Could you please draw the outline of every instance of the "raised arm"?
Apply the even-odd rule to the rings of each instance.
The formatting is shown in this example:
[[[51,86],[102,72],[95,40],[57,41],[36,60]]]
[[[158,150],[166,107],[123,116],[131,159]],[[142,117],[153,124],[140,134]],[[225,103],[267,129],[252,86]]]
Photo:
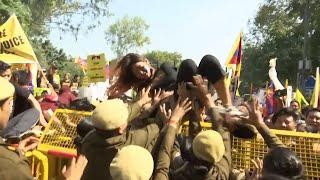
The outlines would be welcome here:
[[[246,104],[249,114],[249,117],[247,118],[243,118],[243,121],[249,124],[251,124],[255,126],[264,139],[264,140],[269,148],[284,147],[286,147],[284,145],[278,137],[273,133],[270,130],[264,122],[262,116],[261,112],[259,109],[259,104],[257,100],[253,98],[253,100],[250,104]]]
[[[163,139],[159,152],[158,160],[156,164],[155,172],[153,180],[165,180],[169,179],[169,170],[171,155],[171,151],[175,140],[176,132],[179,127],[181,123],[180,122],[182,118],[185,114],[187,112],[191,109],[191,102],[187,99],[183,100],[185,101],[179,101],[174,109],[170,118],[168,121],[168,125],[166,134],[164,138]]]

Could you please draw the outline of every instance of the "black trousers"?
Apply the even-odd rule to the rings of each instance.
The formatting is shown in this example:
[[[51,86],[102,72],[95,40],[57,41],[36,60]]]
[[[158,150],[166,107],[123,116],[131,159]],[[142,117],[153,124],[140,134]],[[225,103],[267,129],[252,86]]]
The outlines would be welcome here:
[[[226,73],[225,72],[221,66],[219,60],[215,57],[211,55],[205,55],[201,60],[199,65],[197,68],[197,66],[193,60],[189,59],[187,59],[181,62],[177,76],[177,82],[192,82],[193,76],[197,74],[199,74],[208,79],[209,82],[213,84],[215,83],[223,77],[224,77]]]
[[[177,76],[177,83],[184,82],[192,82],[193,80],[193,76],[197,74],[201,75],[203,77],[207,78],[209,82],[209,88],[218,81],[226,75],[224,74],[226,74],[217,58],[211,55],[205,55],[201,60],[199,65],[197,68],[197,66],[193,60],[189,59],[187,59],[181,62]],[[189,134],[191,137],[195,137],[201,130],[202,129],[200,123],[195,114],[195,112],[191,111],[191,112],[187,114],[189,121]]]

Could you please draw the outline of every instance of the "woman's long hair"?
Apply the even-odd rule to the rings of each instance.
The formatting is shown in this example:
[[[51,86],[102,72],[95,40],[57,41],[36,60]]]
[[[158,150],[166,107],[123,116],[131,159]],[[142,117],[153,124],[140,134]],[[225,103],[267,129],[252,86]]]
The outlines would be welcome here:
[[[131,88],[138,89],[142,88],[150,83],[150,80],[143,81],[140,79],[136,78],[132,71],[132,67],[135,63],[142,62],[148,62],[148,60],[142,56],[138,54],[132,53],[128,53],[130,54],[125,55],[117,64],[115,68],[115,74],[118,78],[116,82],[112,85],[111,86],[108,91],[109,96],[109,100],[111,98],[115,98],[120,97],[120,96]]]

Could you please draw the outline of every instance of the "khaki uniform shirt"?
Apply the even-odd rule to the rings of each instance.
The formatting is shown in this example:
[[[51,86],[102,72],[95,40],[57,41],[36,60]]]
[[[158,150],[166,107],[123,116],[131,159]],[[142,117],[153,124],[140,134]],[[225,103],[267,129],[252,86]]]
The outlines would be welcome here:
[[[32,180],[34,179],[31,173],[31,170],[29,166],[28,161],[24,156],[21,156],[16,152],[8,149],[8,145],[3,142],[2,138],[0,138],[0,179],[3,180]]]
[[[106,180],[112,180],[109,170],[109,166],[114,157],[118,151],[118,150],[127,145],[137,145],[145,148],[151,152],[156,142],[159,135],[159,126],[154,123],[145,126],[141,128],[134,128],[128,127],[127,132],[121,135],[116,136],[112,137],[105,137],[97,132],[96,130],[91,131],[83,140],[82,147],[82,152],[86,157],[88,159],[88,163],[84,171],[83,175],[81,179],[86,180],[86,179],[91,180],[97,179]]]
[[[158,158],[154,172],[154,176],[153,179],[156,180],[168,180],[169,178],[169,169],[170,165],[171,153],[175,139],[176,131],[176,129],[171,126],[169,126],[164,137],[160,147]]]
[[[171,175],[171,179],[178,180],[191,180],[195,179],[204,180],[228,180],[230,175],[232,163],[231,154],[231,146],[230,133],[227,131],[221,126],[215,127],[215,124],[213,124],[213,128],[221,134],[225,148],[225,152],[221,160],[213,165],[213,167],[206,173],[198,174],[198,170],[195,170],[194,165],[188,161],[182,162],[181,167],[172,174]],[[211,118],[219,121],[221,117],[218,112],[216,112],[214,108],[208,111]]]

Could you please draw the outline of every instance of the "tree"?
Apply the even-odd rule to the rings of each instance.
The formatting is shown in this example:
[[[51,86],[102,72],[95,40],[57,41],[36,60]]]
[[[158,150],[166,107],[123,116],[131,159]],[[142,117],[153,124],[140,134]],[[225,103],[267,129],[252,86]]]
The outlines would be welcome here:
[[[59,29],[63,33],[68,32],[72,32],[76,37],[80,30],[86,30],[88,31],[96,27],[102,23],[98,21],[92,21],[92,19],[97,19],[101,16],[105,16],[109,17],[111,14],[109,11],[108,6],[111,0],[93,0],[89,1],[69,0],[68,1],[62,0],[14,0],[16,1],[8,0],[2,0],[0,3],[0,24],[4,23],[10,16],[11,14],[15,13],[22,25],[28,37],[33,37],[38,36],[45,37],[51,29],[55,28]],[[71,21],[77,16],[78,21]]]
[[[180,63],[182,59],[182,55],[180,53],[176,52],[158,51],[153,51],[149,52],[144,55],[154,66],[159,67],[162,63],[167,62],[171,63],[175,66],[177,67]]]
[[[70,57],[71,56],[68,57],[62,49],[59,49],[53,46],[49,40],[38,39],[38,40],[33,41],[37,48],[38,47],[42,47],[35,50],[35,53],[42,68],[49,68],[51,64],[55,64],[58,68],[59,69],[59,73],[62,77],[64,74],[69,73],[72,75],[83,75],[83,72],[80,66],[75,64],[74,62],[74,58]]]
[[[57,65],[59,69],[63,69],[68,61],[68,58],[64,51],[53,46],[51,42],[48,40],[38,39],[34,39],[33,41],[33,45],[38,48],[34,49],[36,55],[39,62],[42,67],[47,67],[52,64],[56,64]]]
[[[315,0],[308,0],[309,2],[308,10],[310,15],[310,21],[307,21],[304,11],[306,7],[306,1],[284,0],[266,0],[264,4],[261,5],[255,17],[250,23],[249,34],[246,34],[243,58],[243,66],[241,76],[242,82],[254,83],[254,85],[262,86],[268,79],[268,63],[270,58],[274,57],[278,57],[277,65],[278,77],[283,82],[287,79],[289,79],[290,85],[295,85],[297,80],[298,66],[298,61],[303,59],[303,54],[305,22],[307,22],[309,26],[309,30],[308,34],[310,40],[308,44],[309,48],[308,55],[312,61],[313,69],[308,73],[313,74],[316,67],[320,65],[319,62],[320,53],[318,49],[320,48],[320,2]]]
[[[149,26],[142,18],[138,17],[128,18],[130,17],[126,16],[125,17],[117,21],[113,24],[109,26],[107,30],[105,32],[105,37],[107,41],[111,46],[111,48],[115,53],[118,57],[122,56],[129,51],[132,50],[143,47],[145,45],[150,43],[150,38],[145,35],[145,31],[149,28]]]
[[[61,72],[68,72],[80,74],[81,68],[77,66],[74,66],[73,59],[67,56],[64,51],[53,46],[47,38],[50,31],[50,29],[57,28],[61,31],[60,37],[67,32],[73,33],[76,37],[81,30],[86,30],[88,31],[100,25],[100,21],[91,21],[91,19],[98,19],[98,17],[103,16],[109,17],[111,14],[108,9],[108,7],[110,0],[92,0],[88,1],[70,0],[67,1],[63,0],[0,0],[0,24],[2,24],[14,13],[15,13],[34,50],[40,64],[44,68],[49,66],[50,64],[55,63]],[[73,17],[77,17],[78,21],[73,21]]]

